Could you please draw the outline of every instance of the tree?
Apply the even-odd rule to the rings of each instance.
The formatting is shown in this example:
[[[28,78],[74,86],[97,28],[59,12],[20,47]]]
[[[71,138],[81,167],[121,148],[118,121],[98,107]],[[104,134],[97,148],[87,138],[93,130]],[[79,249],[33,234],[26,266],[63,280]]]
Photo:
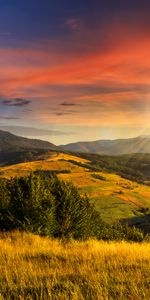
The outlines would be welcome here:
[[[7,192],[9,196],[8,202],[5,195],[5,202],[3,198],[2,200],[3,204],[7,202],[7,207],[5,206],[5,229],[12,229],[16,228],[25,229],[30,231],[37,232],[44,234],[52,235],[54,228],[54,219],[55,201],[53,196],[50,190],[48,181],[45,176],[40,175],[36,176],[32,174],[28,177],[23,177],[11,179],[10,181],[7,181]],[[4,214],[4,209],[0,208],[1,216],[1,221],[3,212]]]
[[[55,206],[56,204],[56,217],[57,229],[54,236],[62,237],[85,238],[92,235],[93,229],[91,225],[93,217],[95,217],[94,213],[95,211],[93,207],[90,203],[88,197],[81,197],[77,188],[72,185],[72,183],[67,183],[56,178],[53,178],[52,183],[51,181],[52,187],[52,192],[56,199]],[[98,212],[95,216],[97,217]],[[96,223],[96,218],[95,221]]]

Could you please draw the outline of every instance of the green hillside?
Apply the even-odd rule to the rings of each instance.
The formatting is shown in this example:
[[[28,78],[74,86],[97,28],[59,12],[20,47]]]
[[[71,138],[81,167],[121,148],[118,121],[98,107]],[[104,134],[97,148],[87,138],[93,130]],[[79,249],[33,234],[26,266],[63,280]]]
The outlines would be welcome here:
[[[134,222],[147,222],[147,220],[150,208],[150,186],[138,183],[121,177],[121,176],[114,173],[109,173],[106,169],[102,168],[99,171],[90,160],[84,158],[69,154],[53,152],[49,152],[49,157],[44,160],[35,161],[2,167],[0,167],[0,177],[10,178],[16,176],[21,176],[28,175],[32,172],[44,172],[47,174],[57,174],[58,177],[66,181],[70,181],[79,188],[82,194],[87,194],[99,212],[100,212],[103,219],[108,222],[113,222],[114,220],[130,218]]]

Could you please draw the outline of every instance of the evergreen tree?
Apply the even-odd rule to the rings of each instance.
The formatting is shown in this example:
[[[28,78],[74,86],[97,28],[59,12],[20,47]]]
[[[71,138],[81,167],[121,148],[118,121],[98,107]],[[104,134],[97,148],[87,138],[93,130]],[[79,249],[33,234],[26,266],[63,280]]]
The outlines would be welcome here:
[[[93,216],[94,210],[89,201],[88,197],[81,197],[77,188],[74,187],[71,183],[67,183],[59,180],[56,178],[52,180],[52,192],[55,196],[56,200],[56,216],[57,230],[55,235],[61,237],[65,237],[84,238],[90,236],[92,233],[92,229],[90,225]]]

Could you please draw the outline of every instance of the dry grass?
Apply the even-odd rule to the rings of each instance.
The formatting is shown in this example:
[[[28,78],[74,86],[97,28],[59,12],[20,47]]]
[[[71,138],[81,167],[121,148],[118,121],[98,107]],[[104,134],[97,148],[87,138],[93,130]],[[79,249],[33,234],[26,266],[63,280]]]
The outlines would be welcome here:
[[[131,244],[123,242],[119,243],[108,243],[99,241],[91,240],[84,242],[79,242],[75,241],[67,243],[37,236],[25,233],[14,232],[7,234],[1,233],[0,238],[0,299],[44,299],[78,300],[82,299],[95,300],[128,299],[132,300],[149,299],[150,276],[150,244],[146,243],[140,244]]]
[[[16,176],[25,176],[29,175],[32,171],[39,170],[48,171],[60,170],[59,178],[66,181],[70,181],[80,189],[82,194],[86,193],[89,197],[95,204],[103,219],[108,222],[122,218],[140,216],[139,209],[146,207],[150,208],[150,187],[139,184],[123,178],[115,174],[111,174],[104,172],[87,172],[87,169],[81,166],[75,165],[68,160],[72,160],[83,163],[88,163],[88,161],[70,154],[60,153],[52,153],[48,159],[42,161],[38,161],[23,163],[5,167],[0,167],[0,177],[4,177],[9,178]],[[105,178],[105,181],[91,177],[93,173]],[[68,170],[69,171],[68,175],[60,172],[64,170]]]
[[[66,160],[66,161],[69,160],[73,160],[77,162],[84,163],[89,163],[90,161],[86,159],[82,158],[79,157],[74,155],[63,153],[53,153],[53,155],[51,155],[51,157],[47,160],[51,161]]]

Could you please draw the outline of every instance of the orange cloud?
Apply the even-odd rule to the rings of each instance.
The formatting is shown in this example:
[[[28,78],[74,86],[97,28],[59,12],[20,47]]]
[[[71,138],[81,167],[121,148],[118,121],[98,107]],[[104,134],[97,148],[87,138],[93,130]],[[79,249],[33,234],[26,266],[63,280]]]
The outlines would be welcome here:
[[[85,27],[74,33],[74,43],[82,44],[89,49],[86,51],[75,51],[71,46],[71,42],[66,41],[48,42],[47,51],[39,48],[31,50],[31,48],[23,49],[0,49],[0,56],[1,68],[0,73],[1,97],[10,98],[23,97],[27,97],[36,102],[35,113],[31,113],[33,118],[39,118],[44,121],[48,122],[50,118],[54,122],[66,123],[73,122],[75,124],[91,122],[91,124],[106,124],[111,126],[111,124],[125,125],[128,121],[133,124],[146,124],[149,117],[150,95],[150,45],[149,32],[144,28],[139,28],[127,26],[116,22],[113,26],[106,29],[104,35],[105,45],[103,49],[102,45],[103,41],[99,36],[100,32],[98,28],[92,35],[92,31],[87,32],[84,40]],[[80,114],[68,115],[70,114],[56,116],[52,113],[47,113],[47,108],[55,107],[55,102],[59,102],[63,99],[86,104],[82,113],[82,119]],[[75,30],[76,24],[72,19],[66,26],[72,26]],[[43,110],[37,111],[43,105]],[[93,106],[93,115],[90,114]],[[67,46],[71,48],[66,50]],[[93,42],[92,46],[89,44]],[[81,108],[77,110],[80,112]]]

